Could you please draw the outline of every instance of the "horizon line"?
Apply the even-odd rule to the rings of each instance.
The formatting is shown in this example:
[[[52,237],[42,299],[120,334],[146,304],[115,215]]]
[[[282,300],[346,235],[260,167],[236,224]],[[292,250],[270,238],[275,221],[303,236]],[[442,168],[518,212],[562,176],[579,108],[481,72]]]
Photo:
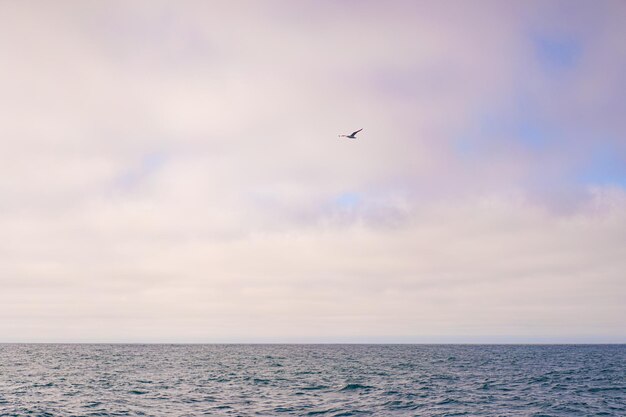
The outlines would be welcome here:
[[[626,345],[626,341],[618,342],[540,342],[238,342],[234,341],[230,342],[190,342],[180,341],[176,342],[132,341],[41,341],[0,341],[0,345],[43,345],[47,344],[64,345],[382,345],[408,345],[439,346],[446,345],[469,346],[565,346],[588,345],[586,346],[615,345]]]

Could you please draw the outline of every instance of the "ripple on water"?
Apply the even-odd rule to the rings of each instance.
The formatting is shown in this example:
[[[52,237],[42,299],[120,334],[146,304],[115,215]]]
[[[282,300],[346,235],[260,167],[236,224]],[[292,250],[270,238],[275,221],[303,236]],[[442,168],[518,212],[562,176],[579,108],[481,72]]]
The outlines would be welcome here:
[[[367,390],[373,388],[370,386],[355,383],[353,384],[348,384],[342,387],[339,391],[346,391],[363,390]]]
[[[308,345],[0,345],[0,415],[35,415],[39,416],[80,415],[96,416],[149,415],[200,415],[237,416],[282,414],[316,416],[396,415],[549,416],[626,416],[626,346],[560,346]]]

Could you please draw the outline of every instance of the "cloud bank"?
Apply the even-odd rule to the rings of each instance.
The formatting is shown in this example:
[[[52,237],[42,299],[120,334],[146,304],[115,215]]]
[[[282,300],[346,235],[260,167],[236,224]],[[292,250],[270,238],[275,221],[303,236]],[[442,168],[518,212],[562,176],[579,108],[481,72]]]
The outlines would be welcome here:
[[[624,21],[626,8],[622,2],[397,2],[387,5],[368,2],[80,2],[6,2],[0,3],[0,217],[1,341],[296,342],[624,342],[626,338],[626,122],[626,53]],[[363,127],[358,141],[339,140],[336,135]]]

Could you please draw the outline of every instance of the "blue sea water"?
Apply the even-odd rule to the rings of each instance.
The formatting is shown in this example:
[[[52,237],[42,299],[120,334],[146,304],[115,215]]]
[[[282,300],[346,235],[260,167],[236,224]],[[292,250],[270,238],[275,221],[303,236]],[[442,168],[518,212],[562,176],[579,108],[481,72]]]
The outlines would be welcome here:
[[[129,415],[180,416],[210,415],[221,416],[290,415],[307,416],[393,416],[626,416],[626,345],[233,345],[144,345],[0,344],[0,415],[77,416],[125,416]]]

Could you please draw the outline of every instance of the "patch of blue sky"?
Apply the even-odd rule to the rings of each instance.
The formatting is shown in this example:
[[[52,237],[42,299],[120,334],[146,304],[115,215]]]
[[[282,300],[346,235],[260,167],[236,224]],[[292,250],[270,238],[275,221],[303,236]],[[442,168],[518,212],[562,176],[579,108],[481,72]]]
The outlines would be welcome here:
[[[587,162],[577,172],[575,177],[578,182],[587,185],[619,186],[626,189],[626,155],[620,155],[617,150],[605,145],[598,147],[590,153]]]
[[[550,70],[557,70],[561,71],[575,68],[579,63],[582,56],[582,46],[580,42],[572,37],[560,36],[547,36],[533,36],[533,43],[536,56],[539,61],[544,68]]]
[[[344,192],[335,197],[333,201],[334,206],[338,207],[342,209],[353,209],[357,207],[361,204],[362,200],[362,196],[358,193],[354,192]]]
[[[539,151],[557,142],[559,138],[559,131],[543,117],[534,110],[527,110],[523,107],[511,110],[507,109],[495,111],[491,113],[478,116],[475,124],[453,140],[453,147],[458,154],[465,157],[469,157],[488,152],[492,149],[499,149],[495,146],[498,142],[515,141],[529,150]]]
[[[556,139],[556,133],[545,124],[538,120],[534,120],[529,118],[520,121],[513,129],[515,139],[527,147],[537,150],[543,148]]]
[[[144,154],[136,165],[131,166],[116,179],[115,184],[118,188],[127,189],[132,188],[159,170],[166,163],[166,155],[161,152],[149,152],[151,153]]]

